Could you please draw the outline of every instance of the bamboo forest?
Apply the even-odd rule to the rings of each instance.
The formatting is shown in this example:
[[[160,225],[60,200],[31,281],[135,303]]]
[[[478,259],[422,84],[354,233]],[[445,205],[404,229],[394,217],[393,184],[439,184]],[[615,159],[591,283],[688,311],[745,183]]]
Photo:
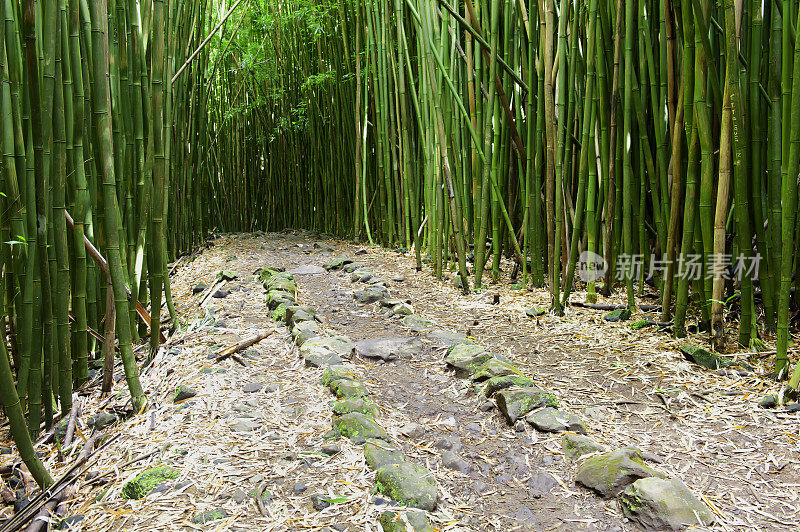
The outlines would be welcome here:
[[[800,0],[0,0],[0,314],[4,326],[0,354],[0,530],[465,531],[556,530],[794,530],[800,520],[800,367],[797,344],[800,324]]]

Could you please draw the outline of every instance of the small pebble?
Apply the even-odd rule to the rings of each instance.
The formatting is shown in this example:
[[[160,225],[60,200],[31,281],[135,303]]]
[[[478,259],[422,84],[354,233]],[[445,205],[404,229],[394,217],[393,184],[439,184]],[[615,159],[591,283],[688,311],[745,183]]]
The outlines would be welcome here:
[[[325,501],[325,496],[319,494],[315,494],[311,496],[311,503],[315,510],[321,511],[330,506],[330,504],[326,499]]]
[[[332,456],[339,453],[341,449],[340,445],[336,443],[329,443],[321,446],[321,452],[327,455]]]

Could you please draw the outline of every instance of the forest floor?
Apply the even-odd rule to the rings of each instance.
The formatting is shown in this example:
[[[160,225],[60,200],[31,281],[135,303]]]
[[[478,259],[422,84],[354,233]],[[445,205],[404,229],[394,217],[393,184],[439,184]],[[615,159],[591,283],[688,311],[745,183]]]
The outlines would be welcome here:
[[[278,234],[227,235],[212,241],[209,249],[179,263],[171,279],[178,315],[190,327],[171,336],[151,367],[143,371],[142,381],[152,405],[147,411],[109,429],[120,434],[92,467],[97,473],[111,472],[106,484],[79,483],[68,513],[86,515],[78,525],[88,530],[380,530],[377,521],[389,501],[375,492],[375,474],[365,463],[361,447],[343,439],[332,444],[324,439],[331,427],[331,393],[320,384],[321,369],[306,368],[285,327],[272,322],[255,270],[267,266],[295,270],[299,304],[315,308],[324,330],[358,340],[409,336],[422,340],[422,354],[387,362],[351,357],[380,412],[379,423],[405,453],[432,472],[439,489],[439,506],[430,515],[435,530],[638,530],[638,526],[624,517],[616,499],[606,499],[574,483],[575,464],[564,459],[560,435],[540,433],[529,426],[515,429],[443,364],[446,346],[439,334],[417,333],[379,312],[379,306],[355,304],[349,274],[316,268],[344,254],[388,280],[392,296],[410,300],[416,313],[436,324],[437,329],[467,335],[494,352],[507,356],[528,376],[557,396],[561,408],[584,419],[591,437],[611,447],[636,447],[650,454],[656,468],[685,482],[713,511],[717,522],[709,530],[788,530],[800,519],[800,464],[797,459],[800,429],[796,413],[758,408],[760,398],[778,389],[757,367],[754,372],[711,371],[686,361],[677,348],[682,343],[702,344],[700,337],[679,342],[652,327],[633,331],[631,322],[605,323],[602,311],[570,307],[564,316],[529,317],[525,309],[547,307],[547,291],[513,290],[507,275],[481,292],[464,296],[450,281],[434,279],[429,271],[415,272],[413,255],[347,243],[297,231]],[[120,497],[123,484],[144,470],[160,464],[178,468],[181,477],[159,485],[155,493],[135,502]],[[201,281],[211,286],[221,269],[238,271],[239,277],[222,287],[229,295],[205,300],[191,290]],[[271,328],[275,333],[234,357],[218,362],[213,358],[221,350]],[[465,461],[453,469],[442,464],[442,448],[451,446]],[[198,395],[174,405],[172,398],[178,385],[193,387]],[[221,509],[223,518],[197,525],[197,513]],[[124,379],[115,384],[116,402],[125,401]],[[105,401],[86,405],[85,417],[95,414]],[[322,498],[330,505],[319,512],[312,503]],[[261,504],[249,495],[264,490]],[[585,294],[576,292],[572,301],[584,301]]]

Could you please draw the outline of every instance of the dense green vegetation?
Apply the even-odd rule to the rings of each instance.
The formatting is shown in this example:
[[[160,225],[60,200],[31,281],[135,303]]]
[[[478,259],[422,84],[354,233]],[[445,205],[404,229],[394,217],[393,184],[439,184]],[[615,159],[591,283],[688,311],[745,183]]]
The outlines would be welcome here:
[[[0,0],[0,89],[3,300],[8,332],[0,350],[0,392],[20,451],[42,486],[50,481],[33,452],[30,439],[71,408],[72,392],[87,382],[89,363],[103,351],[96,338],[116,336],[134,411],[145,407],[132,345],[160,326],[163,299],[174,321],[166,264],[200,245],[211,232],[302,227],[415,251],[418,268],[428,261],[435,276],[457,269],[465,292],[499,277],[502,256],[513,257],[523,286],[549,286],[555,314],[568,305],[580,265],[589,302],[622,286],[631,311],[649,282],[656,287],[676,336],[685,336],[690,313],[718,349],[725,349],[725,327],[740,345],[758,347],[775,335],[777,373],[787,375],[798,256],[797,178],[800,161],[800,7],[795,0],[757,1],[556,0],[452,3],[448,0],[239,0],[234,2],[173,0]],[[600,255],[610,267],[604,272],[578,262],[582,252]],[[151,357],[160,335],[150,334]],[[797,388],[800,369],[789,382]]]

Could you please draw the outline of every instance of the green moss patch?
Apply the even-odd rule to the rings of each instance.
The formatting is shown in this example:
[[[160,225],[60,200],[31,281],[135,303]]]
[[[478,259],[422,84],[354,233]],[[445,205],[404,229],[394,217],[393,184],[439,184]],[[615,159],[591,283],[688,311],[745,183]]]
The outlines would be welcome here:
[[[179,478],[180,474],[180,470],[169,466],[157,466],[144,471],[131,480],[125,483],[121,492],[121,497],[127,499],[141,499],[148,495],[154,489],[156,485],[167,480],[173,480]]]

